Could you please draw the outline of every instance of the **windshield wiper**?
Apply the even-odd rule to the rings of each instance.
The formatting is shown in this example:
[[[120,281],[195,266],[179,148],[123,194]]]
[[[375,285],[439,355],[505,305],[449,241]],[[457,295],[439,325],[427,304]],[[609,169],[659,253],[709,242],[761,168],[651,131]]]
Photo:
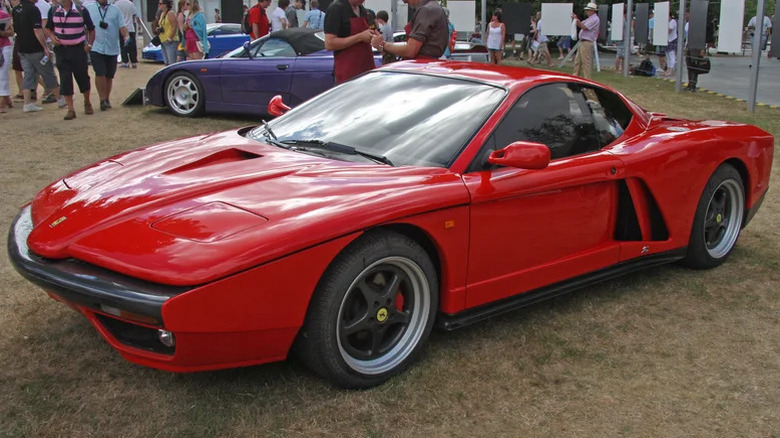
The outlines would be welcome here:
[[[271,128],[265,120],[261,118],[261,122],[266,132],[264,136],[265,140],[269,143],[282,148],[287,149],[291,149],[290,146],[279,141],[275,134],[273,132]]]
[[[262,119],[261,120],[261,121],[266,131],[273,139],[278,141],[278,139],[276,135],[273,132],[266,120]]]
[[[321,140],[313,139],[308,140],[298,139],[288,139],[280,141],[283,143],[295,146],[291,149],[307,150],[307,146],[313,146],[316,148],[349,155],[357,155],[365,157],[375,162],[391,166],[395,166],[387,157],[358,149],[353,147],[334,142],[325,142]]]

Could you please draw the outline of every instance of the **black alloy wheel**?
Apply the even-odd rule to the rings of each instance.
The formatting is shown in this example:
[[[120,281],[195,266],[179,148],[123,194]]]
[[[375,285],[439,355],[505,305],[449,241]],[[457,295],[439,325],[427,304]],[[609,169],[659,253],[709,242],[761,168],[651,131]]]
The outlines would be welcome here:
[[[685,260],[688,265],[695,268],[711,268],[722,264],[727,258],[735,246],[741,230],[745,208],[745,192],[741,177],[736,169],[728,164],[723,164],[715,171],[708,182],[700,199],[695,216],[688,248],[688,254]]]
[[[378,385],[403,371],[421,355],[431,331],[438,306],[438,277],[430,258],[422,247],[408,236],[391,231],[380,230],[367,233],[347,247],[332,263],[323,276],[312,299],[304,325],[296,343],[296,351],[310,368],[342,388],[366,388]]]

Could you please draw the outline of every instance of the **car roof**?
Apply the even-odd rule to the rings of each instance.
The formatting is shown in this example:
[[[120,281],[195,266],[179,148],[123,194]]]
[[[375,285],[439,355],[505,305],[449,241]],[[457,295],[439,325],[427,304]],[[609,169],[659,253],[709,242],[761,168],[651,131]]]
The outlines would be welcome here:
[[[424,74],[438,74],[457,77],[494,85],[513,88],[524,83],[532,83],[562,81],[585,83],[591,83],[578,77],[567,74],[529,68],[496,65],[483,63],[460,61],[418,60],[408,60],[389,64],[381,69],[386,70],[395,70],[407,72],[414,72]],[[592,83],[599,86],[603,88],[603,85]]]
[[[278,38],[284,40],[291,45],[298,55],[304,55],[320,51],[325,49],[324,44],[324,40],[317,36],[322,30],[306,28],[290,28],[288,29],[276,31],[269,34],[263,38]]]
[[[382,66],[380,70],[387,71],[396,71],[452,77],[503,87],[519,92],[523,92],[537,85],[552,82],[570,82],[589,85],[607,90],[618,95],[639,119],[642,126],[647,124],[650,116],[645,110],[618,91],[612,88],[596,82],[571,75],[552,71],[521,67],[505,66],[484,63],[460,61],[429,60],[411,60],[401,61]]]

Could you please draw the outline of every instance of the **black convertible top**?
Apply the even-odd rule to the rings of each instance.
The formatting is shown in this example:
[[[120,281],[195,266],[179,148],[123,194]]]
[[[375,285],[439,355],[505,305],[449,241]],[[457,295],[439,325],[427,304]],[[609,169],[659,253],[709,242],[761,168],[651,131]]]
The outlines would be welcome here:
[[[306,28],[291,28],[270,33],[269,37],[282,39],[288,42],[294,49],[298,55],[305,55],[325,49],[324,40],[316,36],[316,34],[323,31],[321,30]]]

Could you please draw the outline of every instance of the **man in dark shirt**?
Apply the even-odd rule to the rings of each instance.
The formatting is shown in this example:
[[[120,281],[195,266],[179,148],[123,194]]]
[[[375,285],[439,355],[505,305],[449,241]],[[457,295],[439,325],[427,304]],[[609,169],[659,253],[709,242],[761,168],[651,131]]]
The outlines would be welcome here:
[[[362,5],[365,0],[336,0],[329,7],[326,13],[324,26],[325,38],[325,48],[334,52],[334,74],[337,85],[375,67],[370,41],[375,32],[369,29],[366,17],[366,10]]]
[[[381,35],[374,36],[371,41],[372,45],[383,53],[387,53],[407,59],[437,59],[442,57],[449,42],[449,33],[446,14],[443,9],[436,0],[406,0],[407,4],[414,9],[410,22],[411,26],[406,43],[385,42]]]
[[[297,11],[304,9],[305,5],[305,0],[295,0],[285,11],[286,18],[288,23],[287,28],[299,27],[298,16]]]
[[[22,0],[18,6],[13,10],[13,26],[17,34],[18,51],[24,74],[23,82],[24,112],[35,112],[44,109],[31,102],[31,90],[35,90],[38,74],[43,78],[45,87],[57,97],[58,103],[61,108],[66,106],[65,100],[59,95],[59,85],[55,76],[51,54],[45,42],[40,11],[35,5],[35,0]]]

